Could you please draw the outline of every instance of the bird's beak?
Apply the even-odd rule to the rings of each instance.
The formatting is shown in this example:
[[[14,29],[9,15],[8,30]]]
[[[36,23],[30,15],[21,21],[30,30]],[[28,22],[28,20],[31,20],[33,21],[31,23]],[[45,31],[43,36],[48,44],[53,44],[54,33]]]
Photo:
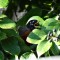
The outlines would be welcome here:
[[[35,26],[39,26],[39,23],[37,22],[33,25]]]
[[[40,28],[40,26],[38,22],[37,21],[34,25],[35,28]]]

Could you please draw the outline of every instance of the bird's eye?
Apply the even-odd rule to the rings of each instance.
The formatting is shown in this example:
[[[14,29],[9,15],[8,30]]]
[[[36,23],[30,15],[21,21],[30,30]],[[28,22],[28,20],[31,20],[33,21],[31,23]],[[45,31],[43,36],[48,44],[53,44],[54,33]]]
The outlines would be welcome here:
[[[33,21],[32,21],[33,23],[35,22]]]
[[[30,24],[34,24],[35,21],[30,21]]]

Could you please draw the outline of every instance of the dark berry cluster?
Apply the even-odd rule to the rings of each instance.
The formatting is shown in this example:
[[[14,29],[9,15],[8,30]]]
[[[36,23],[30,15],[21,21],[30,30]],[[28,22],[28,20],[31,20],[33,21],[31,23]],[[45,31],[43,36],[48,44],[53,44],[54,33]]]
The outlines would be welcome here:
[[[60,32],[59,34],[60,30],[58,33],[58,30],[54,29],[53,29],[52,33],[50,30],[47,35],[47,40],[53,41],[51,40],[55,41],[58,41],[60,38]]]

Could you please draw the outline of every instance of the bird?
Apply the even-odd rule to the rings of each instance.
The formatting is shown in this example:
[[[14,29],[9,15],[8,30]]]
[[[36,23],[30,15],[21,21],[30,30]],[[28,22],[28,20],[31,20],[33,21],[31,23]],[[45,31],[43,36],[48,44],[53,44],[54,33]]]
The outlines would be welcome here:
[[[36,19],[28,21],[28,23],[26,23],[26,26],[20,26],[18,30],[19,34],[24,41],[25,39],[25,43],[26,41],[27,36],[31,33],[30,32],[36,28],[36,26],[39,26],[38,20],[34,20]]]

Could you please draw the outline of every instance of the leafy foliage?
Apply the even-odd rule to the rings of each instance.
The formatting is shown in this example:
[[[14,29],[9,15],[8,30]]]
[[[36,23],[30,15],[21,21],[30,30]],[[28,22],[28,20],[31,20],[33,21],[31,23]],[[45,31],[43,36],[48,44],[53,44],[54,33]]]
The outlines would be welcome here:
[[[18,60],[18,55],[19,57],[19,59],[22,60],[33,60],[32,56],[33,58],[34,56],[34,60],[38,60],[36,59],[41,57],[41,56],[45,57],[46,56],[56,55],[60,55],[60,4],[58,0],[48,0],[50,1],[46,0],[0,0],[0,60],[5,60],[3,59],[8,60],[13,59],[17,60],[16,59]],[[23,40],[19,34],[18,29],[19,26],[24,27],[22,26],[26,26],[26,25],[30,20],[34,20],[33,19],[37,20],[39,24],[38,28],[37,26],[36,29],[32,30],[28,36],[27,35],[26,41]],[[26,42],[28,43],[25,43]],[[29,44],[31,45],[28,45]]]
[[[6,34],[5,33],[0,31],[0,41],[7,38]]]
[[[8,0],[0,0],[0,8],[5,8],[8,4]]]
[[[6,40],[1,41],[2,48],[7,52],[13,55],[18,55],[20,51],[20,49],[18,45],[18,42],[16,38],[11,37]],[[12,39],[11,40],[11,38],[12,38]],[[8,45],[7,46],[7,44],[8,44]]]
[[[0,20],[0,28],[5,29],[11,29],[15,27],[16,25],[14,22],[7,18],[4,18]]]

